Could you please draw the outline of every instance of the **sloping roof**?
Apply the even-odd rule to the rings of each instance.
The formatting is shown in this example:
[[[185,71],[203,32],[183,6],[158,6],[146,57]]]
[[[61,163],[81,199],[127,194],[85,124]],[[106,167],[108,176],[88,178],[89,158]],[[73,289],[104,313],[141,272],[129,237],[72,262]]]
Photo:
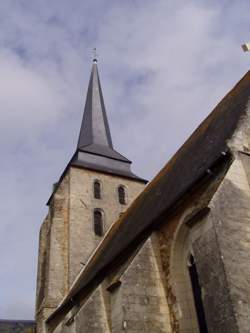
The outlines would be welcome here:
[[[36,327],[35,321],[25,320],[1,320],[0,318],[0,332],[3,333],[35,333],[35,325]]]
[[[71,166],[74,166],[102,172],[105,173],[123,177],[130,179],[136,180],[138,181],[146,184],[148,181],[134,174],[130,169],[131,168],[123,168],[118,169],[117,167],[115,168],[114,164],[112,162],[106,166],[102,164],[98,163],[92,163],[86,160],[87,159],[80,160],[77,156],[77,152],[76,154],[73,158],[70,163]]]
[[[107,146],[94,143],[93,144],[86,146],[85,146],[78,150],[85,152],[90,153],[101,156],[106,157],[131,164],[132,162],[112,148],[112,149],[108,146]]]
[[[81,149],[85,146],[91,145],[93,143],[110,147],[112,150],[113,146],[109,126],[106,113],[100,81],[98,71],[97,64],[94,60],[92,67],[88,88],[85,106],[82,123],[79,136],[77,148]]]
[[[105,269],[113,261],[122,254],[126,257],[126,251],[132,243],[136,242],[145,231],[157,224],[158,219],[162,214],[166,214],[192,187],[196,183],[206,174],[207,170],[211,168],[222,156],[230,150],[227,143],[236,129],[241,118],[246,112],[250,95],[250,72],[247,73],[228,94],[223,99],[170,160],[166,165],[129,208],[126,212],[111,228],[73,285],[68,295],[53,314],[47,320],[48,323],[54,323],[58,320],[59,316],[67,312],[74,304],[74,300],[80,299],[84,292]]]
[[[82,122],[77,146],[77,149],[102,155],[126,162],[130,162],[129,160],[114,150],[105,107],[98,71],[97,64],[96,60],[94,60],[90,77],[86,100]]]

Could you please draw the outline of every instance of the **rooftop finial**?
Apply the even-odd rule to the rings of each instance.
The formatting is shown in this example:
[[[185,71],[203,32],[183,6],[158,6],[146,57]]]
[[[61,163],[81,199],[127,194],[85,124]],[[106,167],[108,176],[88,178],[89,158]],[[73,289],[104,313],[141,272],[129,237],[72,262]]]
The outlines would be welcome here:
[[[93,62],[96,63],[97,63],[97,57],[98,57],[96,48],[93,48]]]

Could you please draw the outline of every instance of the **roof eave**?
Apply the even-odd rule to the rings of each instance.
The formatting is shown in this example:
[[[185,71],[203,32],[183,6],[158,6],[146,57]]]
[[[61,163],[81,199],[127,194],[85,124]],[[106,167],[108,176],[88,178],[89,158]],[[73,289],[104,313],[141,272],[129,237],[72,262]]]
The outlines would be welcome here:
[[[148,183],[148,180],[139,177],[131,172],[126,174],[114,169],[105,169],[104,167],[96,165],[84,165],[76,162],[77,158],[77,154],[79,150],[76,150],[69,162],[62,173],[48,200],[46,204],[48,206],[49,206],[54,195],[61,183],[65,175],[70,167],[74,167],[82,169],[91,170],[101,173],[102,173],[127,179],[140,182],[146,184]],[[123,163],[127,163],[131,164],[131,162],[125,162]]]

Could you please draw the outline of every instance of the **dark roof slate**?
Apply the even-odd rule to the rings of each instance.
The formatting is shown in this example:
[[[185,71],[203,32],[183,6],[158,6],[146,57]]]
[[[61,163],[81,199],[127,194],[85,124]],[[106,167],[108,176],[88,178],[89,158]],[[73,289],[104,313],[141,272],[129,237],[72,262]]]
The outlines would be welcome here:
[[[126,162],[131,164],[132,162],[122,155],[116,151],[112,148],[112,149],[108,146],[96,144],[94,142],[93,144],[86,146],[84,146],[80,149],[78,150],[82,151],[98,155],[121,161]]]
[[[93,64],[89,83],[83,117],[82,123],[79,136],[77,148],[81,149],[85,146],[87,146],[95,143],[96,144],[107,146],[113,148],[112,140],[106,113],[100,81],[98,72],[97,63],[93,61]]]
[[[130,179],[136,180],[138,181],[146,184],[148,181],[140,177],[139,177],[130,171],[122,170],[118,170],[114,168],[110,167],[100,166],[96,163],[95,164],[87,162],[88,161],[82,161],[77,158],[73,158],[73,159],[70,164],[72,166],[83,168],[84,168],[97,171],[102,172],[113,175],[124,177]]]
[[[51,323],[58,320],[58,316],[66,312],[73,306],[72,299],[81,296],[105,268],[108,267],[113,260],[123,253],[126,257],[126,249],[149,228],[151,228],[162,214],[169,211],[191,188],[194,184],[206,174],[207,170],[212,167],[225,152],[229,151],[228,143],[237,127],[242,116],[246,114],[250,95],[250,72],[249,71],[223,99],[212,112],[193,133],[185,143],[170,160],[154,179],[145,189],[133,203],[126,212],[111,228],[96,251],[75,282],[68,295],[54,313],[49,317],[48,322]]]
[[[98,159],[90,164],[88,155],[82,156],[81,160],[74,158],[74,164],[70,165],[86,166],[95,170],[104,171],[104,172],[108,171],[113,174],[118,175],[123,175],[127,177],[140,180],[140,178],[136,176],[131,172],[130,167],[131,161],[116,151],[113,146],[103,97],[96,60],[94,60],[92,67],[88,88],[82,123],[77,146],[77,151],[93,154],[109,159],[109,168],[105,167],[102,159]],[[113,161],[120,161],[120,165],[115,162]],[[120,171],[123,169],[127,171]]]

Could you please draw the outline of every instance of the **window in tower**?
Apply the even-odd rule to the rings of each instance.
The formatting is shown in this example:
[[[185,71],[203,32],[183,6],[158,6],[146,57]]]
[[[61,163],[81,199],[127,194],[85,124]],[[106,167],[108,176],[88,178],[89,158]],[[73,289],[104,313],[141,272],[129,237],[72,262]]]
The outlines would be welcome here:
[[[118,187],[118,196],[119,202],[120,204],[124,204],[125,206],[126,202],[126,196],[125,187],[121,185]]]
[[[95,180],[94,183],[94,198],[97,199],[101,199],[101,185],[99,181],[97,180]]]
[[[104,224],[103,213],[101,209],[95,209],[94,212],[94,231],[95,235],[99,236],[99,237],[103,236],[104,232]]]

